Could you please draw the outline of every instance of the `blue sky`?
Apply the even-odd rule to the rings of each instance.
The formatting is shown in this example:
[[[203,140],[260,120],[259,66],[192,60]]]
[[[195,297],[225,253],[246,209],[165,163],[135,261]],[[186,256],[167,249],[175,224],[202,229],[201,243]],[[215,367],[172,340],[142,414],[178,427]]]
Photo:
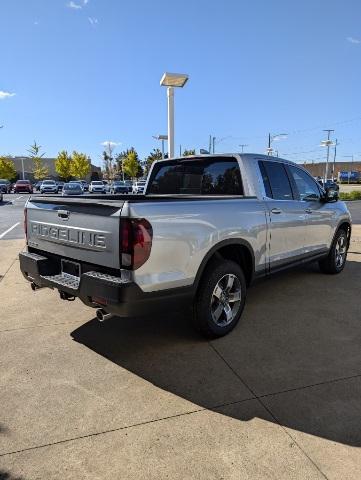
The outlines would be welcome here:
[[[239,151],[238,144],[248,144],[247,151],[265,152],[267,133],[287,132],[288,137],[274,143],[280,154],[297,161],[320,161],[326,153],[319,145],[324,136],[322,128],[333,128],[340,144],[338,151],[340,160],[351,154],[361,160],[361,109],[360,100],[361,66],[361,2],[357,0],[246,0],[184,0],[177,2],[162,0],[72,0],[0,0],[1,67],[0,72],[0,126],[0,154],[23,155],[34,139],[42,145],[47,156],[55,156],[60,149],[83,151],[90,155],[95,163],[100,164],[101,142],[108,140],[121,143],[117,150],[134,146],[143,158],[158,143],[151,136],[167,131],[166,91],[158,85],[164,71],[186,72],[190,78],[185,88],[176,90],[175,103],[176,148],[207,148],[209,134],[216,136],[216,151]]]

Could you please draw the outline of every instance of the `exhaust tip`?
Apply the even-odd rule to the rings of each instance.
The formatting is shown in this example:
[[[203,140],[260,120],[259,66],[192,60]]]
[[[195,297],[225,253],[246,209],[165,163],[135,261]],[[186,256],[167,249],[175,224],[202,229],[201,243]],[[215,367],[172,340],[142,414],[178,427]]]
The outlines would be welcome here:
[[[97,309],[96,314],[97,319],[101,322],[103,322],[108,319],[112,317],[113,315],[111,313],[107,313],[105,310],[101,309]]]

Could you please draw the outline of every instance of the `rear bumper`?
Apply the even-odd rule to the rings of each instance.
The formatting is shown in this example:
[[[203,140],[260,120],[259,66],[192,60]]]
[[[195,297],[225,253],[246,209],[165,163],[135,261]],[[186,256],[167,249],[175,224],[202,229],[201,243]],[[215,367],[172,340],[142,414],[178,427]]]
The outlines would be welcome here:
[[[192,289],[188,287],[145,293],[131,279],[131,272],[124,270],[119,270],[119,277],[96,270],[96,265],[93,270],[88,270],[81,274],[80,278],[62,274],[58,262],[51,258],[31,252],[20,252],[19,257],[21,271],[26,279],[39,287],[48,287],[78,298],[87,305],[94,308],[103,308],[106,312],[123,317],[132,317],[162,311],[166,308],[180,308],[188,305],[193,295]]]

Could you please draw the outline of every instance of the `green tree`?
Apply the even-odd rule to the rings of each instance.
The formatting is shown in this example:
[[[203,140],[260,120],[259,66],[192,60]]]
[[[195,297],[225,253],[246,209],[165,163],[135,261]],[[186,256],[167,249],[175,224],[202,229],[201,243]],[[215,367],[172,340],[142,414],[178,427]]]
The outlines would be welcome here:
[[[57,157],[55,161],[55,169],[59,176],[65,181],[69,181],[72,175],[72,159],[70,155],[68,155],[67,151],[63,150],[63,151],[59,152]]]
[[[4,157],[0,157],[0,178],[8,180],[12,180],[15,179],[17,174],[15,166],[13,161]]]
[[[116,167],[115,165],[116,174],[123,176],[123,172],[124,174],[124,178],[130,178],[130,176],[126,170],[125,171],[124,165],[127,158],[130,153],[134,153],[139,166],[138,169],[137,177],[142,176],[142,172],[141,167],[139,160],[138,154],[134,147],[129,148],[131,149],[127,149],[117,154],[115,159],[116,161]],[[124,173],[123,171],[124,168]]]
[[[162,152],[157,148],[156,148],[152,150],[146,159],[146,169],[147,173],[148,173],[153,162],[162,159]],[[167,156],[169,155],[165,154],[165,158],[169,157]]]
[[[71,174],[75,177],[79,179],[81,179],[87,176],[91,169],[90,163],[87,157],[87,155],[79,152],[74,151],[72,155]]]
[[[196,155],[196,153],[195,149],[185,149],[183,152],[183,156],[187,156]]]
[[[37,180],[41,180],[47,177],[49,173],[48,169],[43,163],[42,158],[44,155],[44,153],[40,153],[40,151],[42,147],[36,143],[34,139],[34,144],[29,146],[31,147],[27,150],[29,154],[29,156],[33,162],[33,170],[34,178]]]
[[[135,151],[130,151],[127,156],[123,162],[124,173],[125,173],[130,176],[128,177],[134,178],[137,176],[139,167],[140,166],[139,162],[137,158],[137,155]]]

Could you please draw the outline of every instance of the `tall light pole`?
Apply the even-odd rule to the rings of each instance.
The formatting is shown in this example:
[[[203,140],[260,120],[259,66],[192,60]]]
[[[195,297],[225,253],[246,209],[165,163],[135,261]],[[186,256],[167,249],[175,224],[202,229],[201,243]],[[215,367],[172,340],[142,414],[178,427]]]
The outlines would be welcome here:
[[[161,143],[162,147],[162,159],[164,159],[164,141],[168,140],[168,135],[156,135],[158,136],[153,136],[154,139],[159,140],[163,143]]]
[[[239,147],[241,147],[241,153],[244,153],[244,147],[250,146],[247,144],[240,144]]]
[[[160,81],[160,86],[167,86],[167,93],[168,115],[168,154],[169,158],[174,158],[174,87],[178,87],[182,88],[188,80],[188,75],[184,74],[169,73],[165,72],[162,77]]]
[[[335,166],[337,150],[337,147],[339,144],[338,140],[336,138],[334,145],[334,150],[333,167],[332,176],[332,180],[335,181]]]
[[[330,139],[330,133],[335,131],[332,129],[325,129],[322,131],[327,132],[327,140],[321,141],[321,146],[323,146],[327,147],[327,156],[325,169],[324,180],[324,184],[326,181],[328,176],[328,172],[329,154],[329,149],[332,144],[333,146],[333,142]]]
[[[267,155],[272,155],[273,151],[273,149],[271,146],[271,145],[274,140],[278,140],[278,139],[287,137],[289,135],[286,133],[280,133],[271,135],[271,133],[269,133],[268,136],[268,147],[266,151]]]

